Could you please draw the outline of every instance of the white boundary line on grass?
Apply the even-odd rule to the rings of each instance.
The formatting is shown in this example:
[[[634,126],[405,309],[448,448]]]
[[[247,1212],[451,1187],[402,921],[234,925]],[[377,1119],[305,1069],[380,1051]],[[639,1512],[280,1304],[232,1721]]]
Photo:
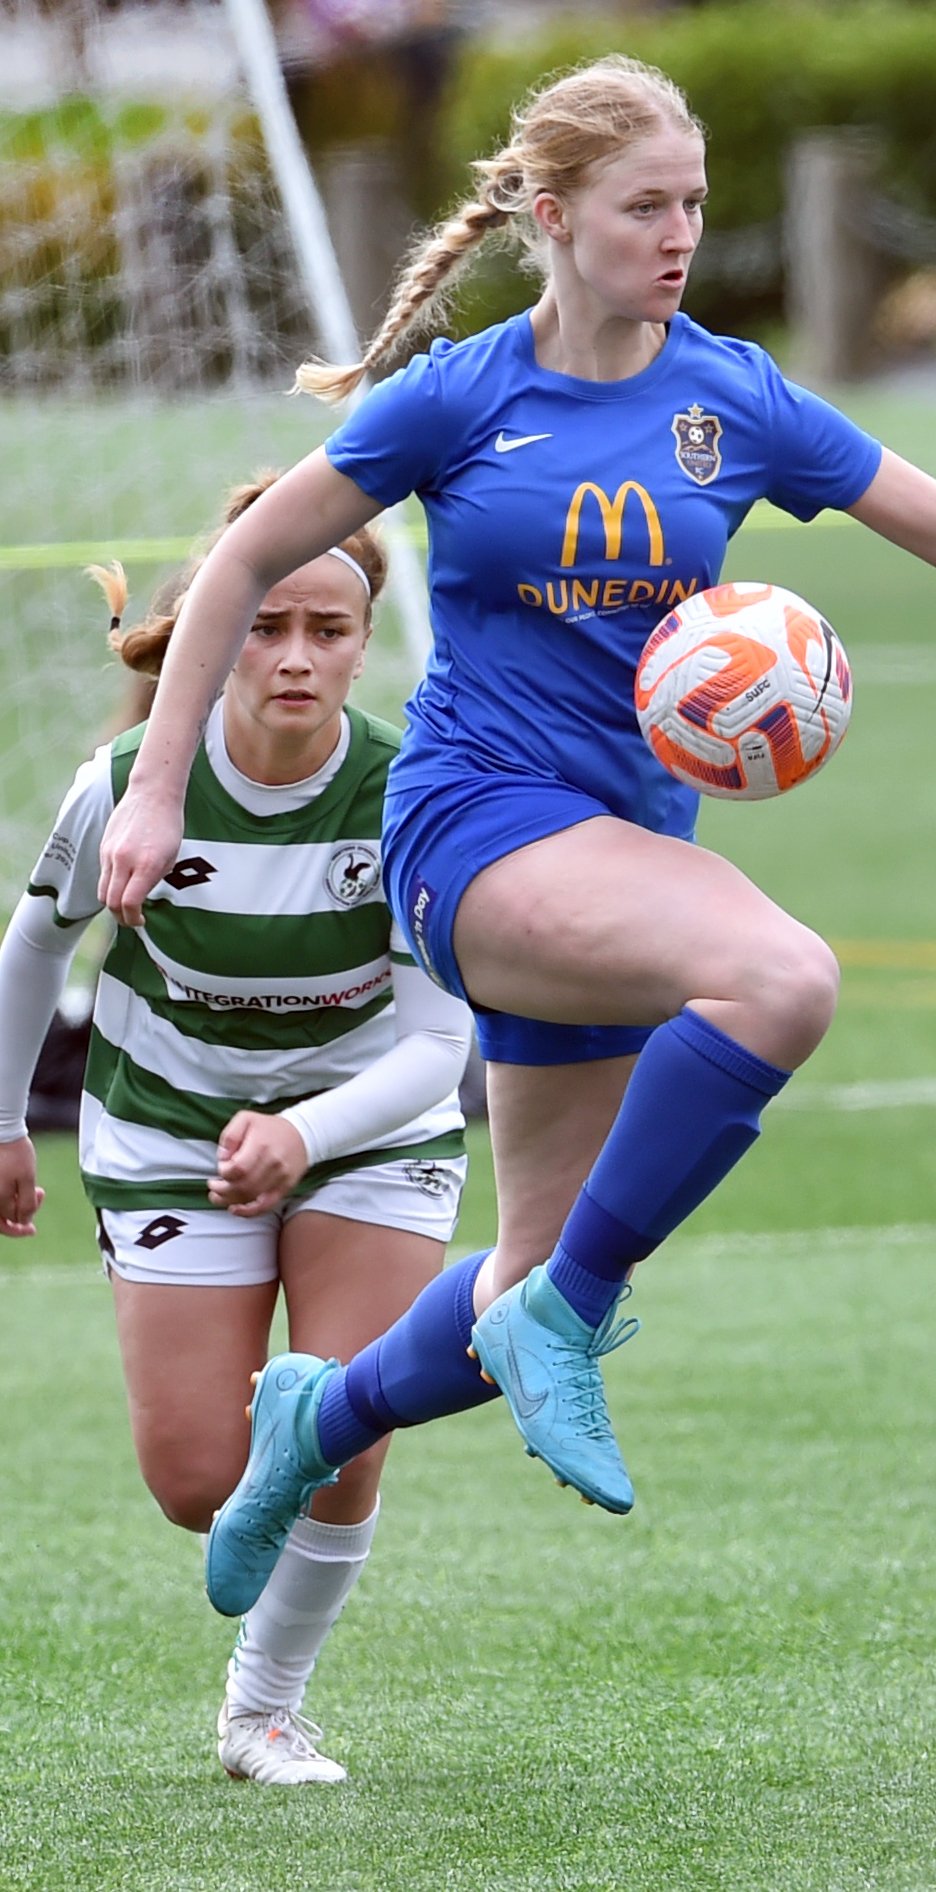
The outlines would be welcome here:
[[[890,1250],[929,1246],[936,1240],[936,1223],[874,1226],[856,1225],[786,1231],[735,1231],[695,1237],[688,1231],[678,1231],[667,1241],[666,1248],[700,1259],[746,1256],[768,1258],[778,1253],[789,1260],[852,1249]]]
[[[861,1247],[885,1250],[930,1247],[936,1242],[936,1223],[872,1226],[861,1225],[781,1231],[732,1231],[693,1237],[691,1233],[676,1231],[665,1246],[698,1256],[699,1260],[742,1256],[761,1257],[779,1253],[789,1259]],[[19,1283],[60,1288],[61,1284],[107,1286],[92,1264],[79,1261],[73,1264],[51,1264],[29,1268],[0,1266],[0,1289]],[[455,1244],[451,1252],[451,1260],[463,1259],[471,1250]]]
[[[819,1085],[814,1084],[794,1085],[782,1092],[776,1103],[782,1108],[803,1111],[863,1112],[936,1106],[936,1076],[891,1080],[868,1080],[845,1084]]]

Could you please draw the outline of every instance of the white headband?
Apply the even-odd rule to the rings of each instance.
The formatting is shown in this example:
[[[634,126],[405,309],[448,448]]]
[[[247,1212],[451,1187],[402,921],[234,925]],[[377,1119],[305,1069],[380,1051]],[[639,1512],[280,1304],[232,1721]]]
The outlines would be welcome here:
[[[364,587],[369,601],[372,597],[372,590],[370,581],[363,567],[350,555],[339,547],[331,547],[323,555],[332,557],[342,562],[357,575]]]

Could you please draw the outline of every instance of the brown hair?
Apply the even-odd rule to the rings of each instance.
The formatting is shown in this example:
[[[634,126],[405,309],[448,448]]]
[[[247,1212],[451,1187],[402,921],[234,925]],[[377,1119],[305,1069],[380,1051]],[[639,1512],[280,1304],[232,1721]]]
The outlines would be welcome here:
[[[529,95],[514,112],[509,142],[489,159],[476,160],[472,166],[478,180],[478,196],[458,205],[448,219],[417,244],[397,278],[387,316],[357,365],[340,367],[313,359],[299,368],[294,389],[339,402],[353,392],[371,368],[393,353],[405,337],[425,325],[482,240],[495,230],[525,249],[527,265],[544,274],[543,251],[531,208],[537,194],[545,190],[565,198],[584,183],[590,167],[615,156],[645,136],[667,125],[704,138],[705,132],[680,89],[661,70],[625,56],[613,54],[560,75]]]
[[[185,569],[158,589],[142,622],[123,633],[119,626],[127,603],[128,589],[124,569],[117,560],[109,568],[93,564],[85,569],[104,592],[111,614],[108,643],[130,669],[152,678],[158,678],[172,632],[187,593],[209,550],[236,519],[282,476],[278,471],[266,470],[258,473],[252,481],[232,489],[228,496],[222,522]],[[364,526],[341,542],[339,547],[356,560],[368,578],[371,593],[365,620],[369,627],[373,603],[380,594],[386,581],[388,562],[382,543],[372,528]]]

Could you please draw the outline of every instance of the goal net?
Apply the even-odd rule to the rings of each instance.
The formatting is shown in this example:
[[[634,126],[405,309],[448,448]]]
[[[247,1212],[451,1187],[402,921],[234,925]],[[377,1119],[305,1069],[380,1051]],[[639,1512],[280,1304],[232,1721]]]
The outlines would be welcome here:
[[[263,466],[288,466],[335,424],[326,408],[286,397],[298,361],[328,344],[295,249],[283,196],[226,7],[203,0],[116,7],[93,0],[64,0],[45,11],[35,0],[0,0],[0,414],[3,426],[0,675],[0,926],[15,901],[75,765],[125,716],[127,676],[107,653],[101,595],[82,573],[85,564],[121,558],[131,586],[128,624],[219,516],[225,491]],[[396,719],[413,677],[413,649],[391,605],[378,626],[358,701]]]

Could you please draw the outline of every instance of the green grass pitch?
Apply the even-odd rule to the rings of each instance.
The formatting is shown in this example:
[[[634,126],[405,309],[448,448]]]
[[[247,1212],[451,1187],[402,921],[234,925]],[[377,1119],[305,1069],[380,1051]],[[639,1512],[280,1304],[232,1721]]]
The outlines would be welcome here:
[[[39,1157],[48,1194],[37,1238],[0,1252],[4,1353],[0,1887],[50,1892],[692,1892],[935,1892],[933,1463],[933,1134],[936,1099],[936,894],[933,883],[936,576],[847,523],[808,528],[746,527],[732,551],[730,575],[785,582],[823,608],[846,641],[857,679],[854,722],[842,752],[817,780],[773,805],[705,807],[701,835],[837,944],[844,970],[841,1010],[825,1044],[772,1111],[764,1138],[722,1189],[637,1276],[641,1336],[607,1363],[610,1399],[639,1498],[626,1522],[580,1506],[528,1460],[497,1405],[397,1439],[390,1458],[374,1558],[320,1664],[308,1703],[352,1777],[345,1790],[261,1790],[228,1782],[215,1761],[212,1736],[231,1630],[204,1602],[197,1544],[166,1525],[139,1480],[130,1446],[112,1320],[68,1138],[43,1138]],[[931,463],[932,406],[870,396],[851,404],[899,450]],[[490,1162],[483,1128],[472,1127],[472,1172],[458,1249],[481,1245],[494,1231]]]

